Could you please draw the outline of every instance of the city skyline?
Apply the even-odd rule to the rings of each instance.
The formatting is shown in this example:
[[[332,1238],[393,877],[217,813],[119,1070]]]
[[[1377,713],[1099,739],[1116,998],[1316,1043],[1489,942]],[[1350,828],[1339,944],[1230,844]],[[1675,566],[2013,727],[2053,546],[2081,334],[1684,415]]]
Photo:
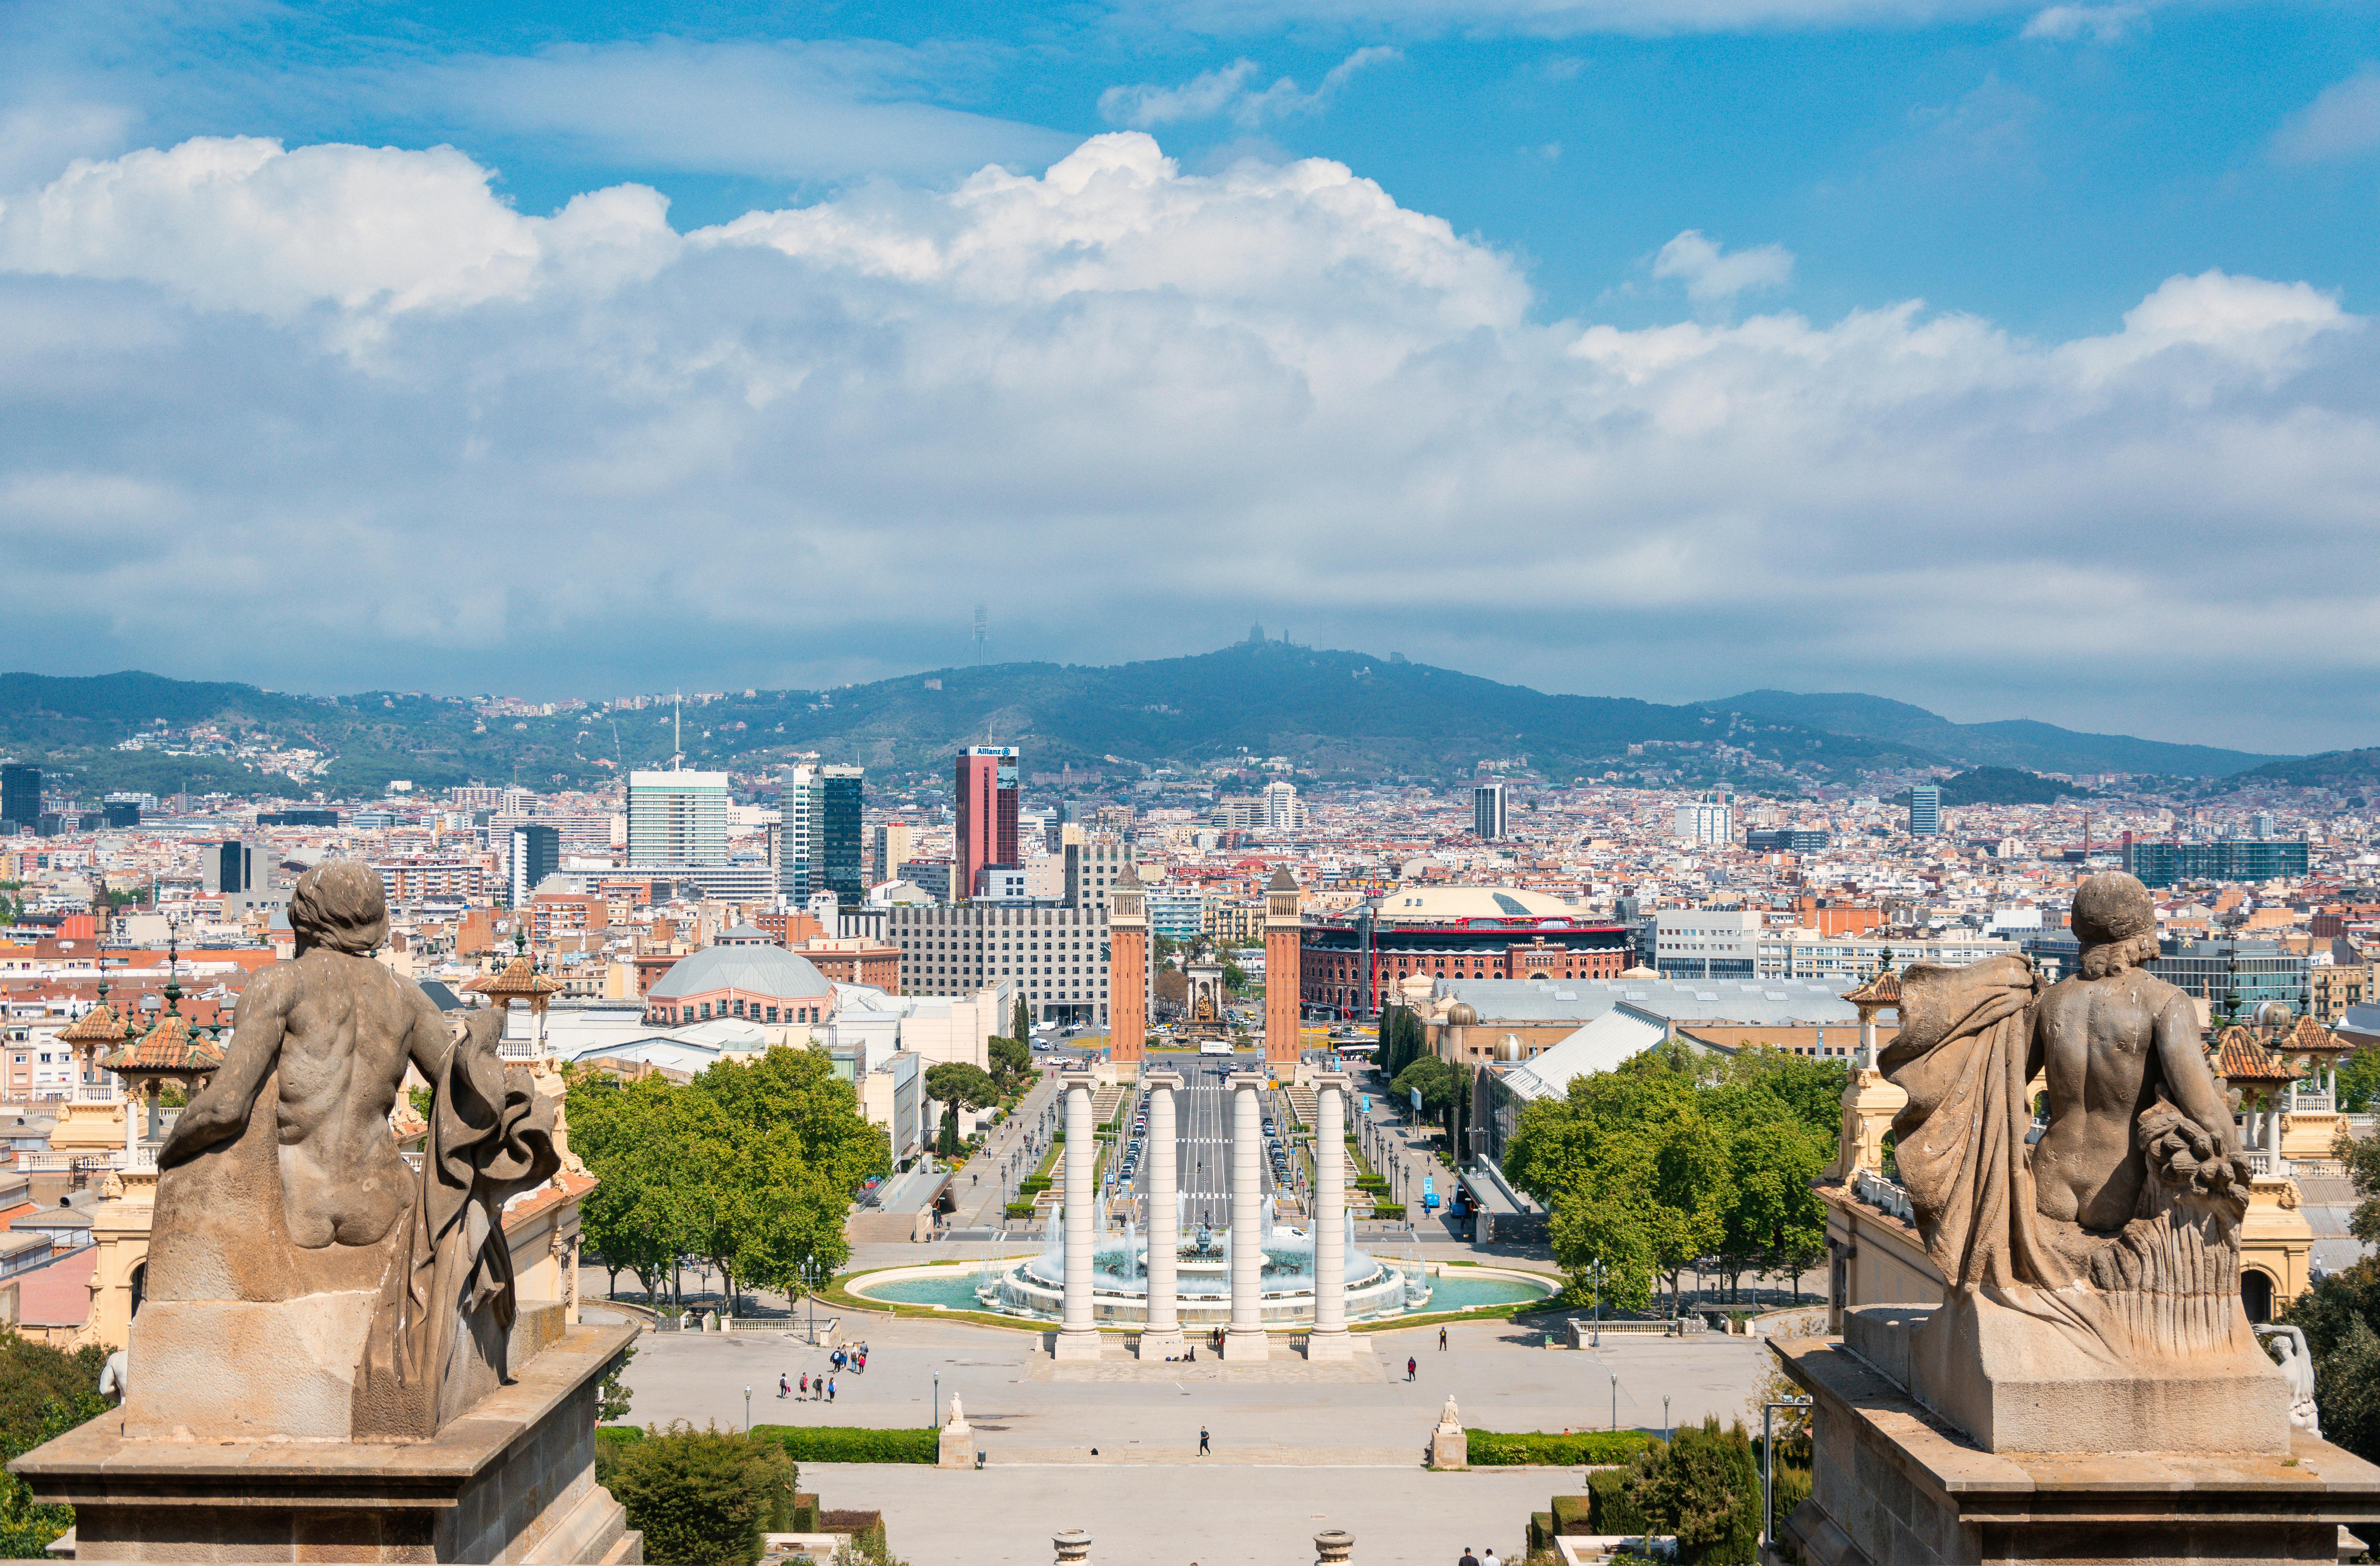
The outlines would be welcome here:
[[[2373,731],[2380,616],[2350,558],[2380,496],[2368,334],[2380,103],[2368,18],[2344,6],[1633,0],[1427,11],[1370,5],[1130,5],[1050,20],[933,7],[839,11],[833,36],[792,36],[764,13],[565,22],[534,8],[433,8],[395,23],[252,7],[16,9],[0,94],[0,309],[16,320],[9,433],[0,437],[0,532],[18,563],[18,641],[61,673],[140,666],[298,688],[829,686],[976,658],[1111,662],[1211,648],[1256,619],[1318,645],[1371,645],[1550,690],[1685,700],[1761,685],[1880,691],[1937,710],[2301,751],[2354,746]],[[216,583],[209,619],[152,613],[188,580]]]

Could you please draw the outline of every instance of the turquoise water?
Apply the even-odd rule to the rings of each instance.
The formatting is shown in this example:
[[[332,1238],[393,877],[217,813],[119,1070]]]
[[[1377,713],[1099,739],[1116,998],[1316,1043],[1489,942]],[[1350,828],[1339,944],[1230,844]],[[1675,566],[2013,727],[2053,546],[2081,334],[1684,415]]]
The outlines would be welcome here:
[[[1427,1309],[1432,1312],[1460,1310],[1480,1306],[1509,1304],[1544,1297],[1549,1291],[1522,1281],[1500,1277],[1474,1277],[1458,1271],[1433,1278],[1433,1296]],[[862,1286],[864,1295],[900,1303],[944,1306],[956,1309],[981,1309],[975,1297],[978,1275],[972,1269]]]

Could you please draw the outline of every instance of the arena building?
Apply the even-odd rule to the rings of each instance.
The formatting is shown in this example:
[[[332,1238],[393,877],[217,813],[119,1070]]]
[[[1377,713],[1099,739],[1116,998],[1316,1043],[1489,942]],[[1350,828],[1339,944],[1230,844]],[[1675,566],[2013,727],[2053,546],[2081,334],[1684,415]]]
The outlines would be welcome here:
[[[714,944],[677,961],[646,995],[648,1023],[669,1027],[729,1016],[769,1025],[821,1024],[831,1019],[837,1000],[833,984],[811,962],[777,945],[767,933],[747,924],[724,931]]]
[[[1555,897],[1536,892],[1483,887],[1402,888],[1349,913],[1327,915],[1308,913],[1303,921],[1299,982],[1302,1006],[1308,1015],[1342,1019],[1374,1016],[1402,979],[1417,974],[1435,979],[1581,980],[1617,977],[1630,964],[1630,931],[1619,923],[1592,920]]]

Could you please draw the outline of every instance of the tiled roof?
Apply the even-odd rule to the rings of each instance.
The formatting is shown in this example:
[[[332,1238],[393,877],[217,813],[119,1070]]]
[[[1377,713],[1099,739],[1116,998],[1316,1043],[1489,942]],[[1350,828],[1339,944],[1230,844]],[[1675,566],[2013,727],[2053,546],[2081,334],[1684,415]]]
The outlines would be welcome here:
[[[1883,969],[1865,983],[1842,996],[1844,1000],[1856,1005],[1864,1003],[1876,1006],[1899,1006],[1901,998],[1900,975],[1892,970]]]
[[[561,992],[564,987],[557,981],[537,973],[525,955],[516,955],[507,966],[496,974],[473,979],[463,987],[468,991],[485,994],[502,1002],[526,1000],[534,1002]]]
[[[225,1056],[216,1046],[193,1035],[178,1013],[166,1012],[146,1036],[128,1043],[98,1062],[104,1068],[120,1073],[167,1073],[209,1074],[220,1069]]]
[[[2348,1052],[2355,1047],[2309,1016],[2301,1018],[2280,1047],[2291,1054],[2322,1054]]]
[[[2216,1041],[2215,1073],[2229,1083],[2265,1082],[2287,1082],[2295,1080],[2300,1073],[2272,1056],[2245,1027],[2236,1026],[2225,1028]]]
[[[101,1004],[85,1013],[57,1035],[59,1041],[69,1044],[100,1044],[114,1046],[123,1042],[127,1026],[109,1005]]]

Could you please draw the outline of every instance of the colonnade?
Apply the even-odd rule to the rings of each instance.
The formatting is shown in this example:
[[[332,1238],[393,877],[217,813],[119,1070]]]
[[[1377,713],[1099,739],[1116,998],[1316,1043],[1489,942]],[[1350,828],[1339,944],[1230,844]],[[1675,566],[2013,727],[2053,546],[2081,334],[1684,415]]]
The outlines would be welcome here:
[[[1270,1351],[1263,1313],[1264,1158],[1260,1096],[1269,1080],[1257,1072],[1234,1072],[1225,1082],[1231,1103],[1231,1211],[1230,1309],[1223,1351],[1226,1361],[1263,1360]],[[1180,1355],[1186,1344],[1179,1316],[1178,1254],[1180,1241],[1176,1095],[1184,1081],[1172,1070],[1155,1069],[1141,1078],[1148,1097],[1145,1159],[1148,1179],[1146,1323],[1140,1334],[1139,1357],[1155,1360]],[[1071,1071],[1061,1076],[1066,1141],[1063,1166],[1064,1269],[1061,1325],[1052,1353],[1060,1360],[1099,1358],[1099,1336],[1093,1308],[1097,1141],[1090,1103],[1096,1082],[1089,1071]],[[1354,1348],[1345,1323],[1345,1111],[1351,1078],[1327,1072],[1314,1078],[1318,1102],[1313,1214],[1315,1318],[1309,1332],[1308,1358],[1350,1358]]]

